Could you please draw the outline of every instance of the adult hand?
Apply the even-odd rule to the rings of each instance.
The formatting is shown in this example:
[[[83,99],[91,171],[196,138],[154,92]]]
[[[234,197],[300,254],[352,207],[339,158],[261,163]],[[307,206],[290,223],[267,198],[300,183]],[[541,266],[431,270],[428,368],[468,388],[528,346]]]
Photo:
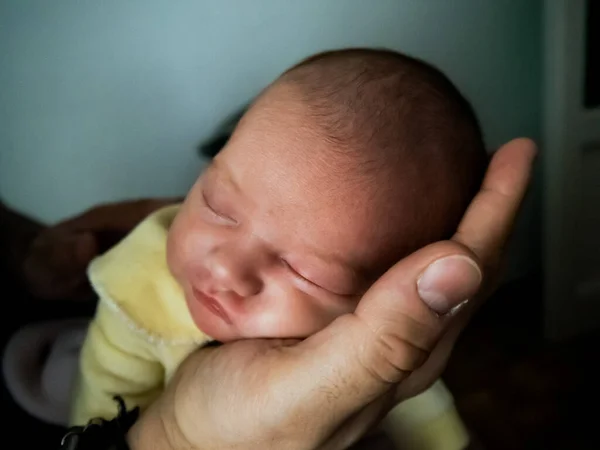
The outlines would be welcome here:
[[[481,190],[472,203],[452,240],[433,244],[398,262],[365,294],[355,312],[339,318],[324,330],[301,342],[276,340],[247,340],[198,351],[186,361],[166,391],[130,431],[131,449],[221,449],[230,448],[283,449],[346,448],[367,433],[397,402],[420,393],[440,376],[456,339],[474,311],[494,288],[505,246],[528,184],[536,147],[528,139],[519,139],[506,144],[493,157]]]
[[[87,282],[86,269],[92,259],[114,245],[127,234],[141,221],[156,209],[177,202],[178,199],[145,199],[113,203],[97,206],[81,214],[50,227],[41,230],[31,244],[24,260],[22,270],[24,282],[31,294],[40,299],[73,299],[84,298],[92,292]]]

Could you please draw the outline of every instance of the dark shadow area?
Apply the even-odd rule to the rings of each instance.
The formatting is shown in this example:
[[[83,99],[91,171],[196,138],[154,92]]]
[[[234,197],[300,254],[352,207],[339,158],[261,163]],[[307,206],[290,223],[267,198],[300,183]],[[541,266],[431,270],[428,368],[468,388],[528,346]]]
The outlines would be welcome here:
[[[598,414],[596,410],[599,398],[596,383],[599,375],[596,358],[600,341],[600,332],[559,343],[544,341],[542,333],[542,294],[540,277],[533,277],[527,280],[517,282],[503,288],[482,309],[465,332],[456,347],[445,375],[445,380],[453,393],[465,421],[487,449],[546,449],[598,449],[597,422]]]
[[[588,0],[587,11],[586,36],[586,52],[585,85],[584,104],[586,108],[594,108],[600,106],[600,83],[597,82],[600,80],[600,2],[591,0]]]

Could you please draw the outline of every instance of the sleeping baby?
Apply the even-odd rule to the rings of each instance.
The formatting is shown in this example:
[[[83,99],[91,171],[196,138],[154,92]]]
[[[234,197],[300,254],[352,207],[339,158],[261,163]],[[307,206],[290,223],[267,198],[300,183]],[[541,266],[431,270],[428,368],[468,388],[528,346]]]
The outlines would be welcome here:
[[[71,423],[80,425],[97,416],[110,419],[117,414],[113,396],[121,395],[129,407],[146,407],[158,396],[183,360],[197,348],[211,341],[225,342],[249,338],[302,338],[317,332],[341,315],[353,312],[362,295],[376,279],[401,258],[427,244],[450,237],[481,182],[487,160],[479,125],[468,102],[442,73],[422,61],[388,50],[350,49],[316,54],[286,71],[257,97],[226,145],[193,186],[183,204],[164,208],[151,215],[119,244],[92,262],[88,274],[100,300],[81,353],[79,378],[73,399]]]

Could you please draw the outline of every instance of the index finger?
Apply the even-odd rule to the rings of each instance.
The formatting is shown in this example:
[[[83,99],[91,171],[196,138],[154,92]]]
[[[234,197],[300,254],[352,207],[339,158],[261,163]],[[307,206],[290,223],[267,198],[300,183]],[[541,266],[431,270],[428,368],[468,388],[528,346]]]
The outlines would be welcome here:
[[[490,163],[480,190],[471,203],[452,239],[468,247],[476,254],[483,265],[488,266],[501,257],[501,254],[510,234],[527,189],[531,176],[532,165],[537,152],[535,143],[529,139],[521,138],[510,141],[495,153]]]

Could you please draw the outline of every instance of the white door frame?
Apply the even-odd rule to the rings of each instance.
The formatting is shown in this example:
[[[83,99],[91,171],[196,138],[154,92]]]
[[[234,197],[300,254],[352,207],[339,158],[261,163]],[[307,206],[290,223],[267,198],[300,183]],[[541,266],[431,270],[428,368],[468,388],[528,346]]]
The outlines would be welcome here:
[[[595,277],[584,256],[586,252],[600,252],[600,248],[586,248],[587,237],[580,235],[586,228],[582,222],[595,209],[600,218],[600,204],[589,204],[590,171],[589,161],[596,161],[600,164],[600,109],[586,110],[583,105],[584,90],[586,0],[546,0],[544,14],[544,123],[541,157],[544,171],[544,222],[545,334],[552,339],[563,338],[584,332],[600,324],[600,264]],[[600,165],[597,176],[600,180]],[[600,182],[596,185],[600,191]]]

